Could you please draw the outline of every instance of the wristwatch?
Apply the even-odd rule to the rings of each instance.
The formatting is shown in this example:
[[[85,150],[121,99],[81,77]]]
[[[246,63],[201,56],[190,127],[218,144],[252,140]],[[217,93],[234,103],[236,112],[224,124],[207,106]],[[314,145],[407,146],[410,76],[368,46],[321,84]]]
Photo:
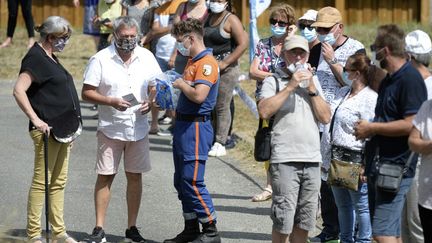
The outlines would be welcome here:
[[[333,65],[338,63],[336,56],[334,59],[333,57],[332,61],[331,59],[329,63]]]
[[[316,92],[311,92],[307,93],[310,95],[308,96],[314,97],[319,95],[318,92],[319,91],[314,91]]]

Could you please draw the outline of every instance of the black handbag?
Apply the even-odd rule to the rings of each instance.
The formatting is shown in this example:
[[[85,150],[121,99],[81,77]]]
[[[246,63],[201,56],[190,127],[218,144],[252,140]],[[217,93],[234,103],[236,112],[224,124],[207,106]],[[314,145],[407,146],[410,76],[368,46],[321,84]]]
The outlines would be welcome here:
[[[377,165],[377,174],[376,185],[379,190],[390,193],[395,194],[399,191],[400,186],[403,176],[406,171],[408,166],[412,160],[415,154],[416,153],[412,152],[404,165],[400,164],[397,164],[392,161],[380,161]]]
[[[254,151],[254,157],[256,161],[261,162],[267,161],[270,160],[271,156],[271,134],[274,121],[275,117],[275,115],[274,115],[269,119],[269,123],[267,127],[263,127],[263,119],[259,119],[259,126],[255,136]],[[276,95],[279,91],[279,83],[277,79],[273,76],[275,80],[276,86]]]
[[[65,112],[54,118],[49,120],[48,123],[52,128],[50,130],[55,140],[61,143],[68,143],[73,141],[81,134],[82,130],[82,124],[81,117],[78,115],[76,110],[69,110]]]

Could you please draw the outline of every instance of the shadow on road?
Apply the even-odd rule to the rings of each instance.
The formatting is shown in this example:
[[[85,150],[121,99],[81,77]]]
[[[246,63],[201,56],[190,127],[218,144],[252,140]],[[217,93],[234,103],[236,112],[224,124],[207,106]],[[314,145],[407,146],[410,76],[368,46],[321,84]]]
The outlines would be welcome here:
[[[262,190],[264,190],[264,188],[257,182],[251,177],[240,169],[236,167],[228,162],[219,157],[216,157],[218,160],[228,166],[233,170],[239,174]]]
[[[250,208],[234,206],[219,206],[215,205],[214,208],[215,206],[216,211],[222,211],[229,212],[242,213],[254,215],[260,215],[267,216],[271,214],[270,211],[270,207],[266,207],[264,208],[260,207]]]
[[[227,239],[249,240],[262,241],[271,241],[271,234],[256,233],[248,232],[228,231],[220,231],[221,237]]]

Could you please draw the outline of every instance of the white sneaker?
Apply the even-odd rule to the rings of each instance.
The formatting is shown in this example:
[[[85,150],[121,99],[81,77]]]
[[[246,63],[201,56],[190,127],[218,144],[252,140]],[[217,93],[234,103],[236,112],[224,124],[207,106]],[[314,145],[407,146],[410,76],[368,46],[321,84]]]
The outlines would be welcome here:
[[[216,141],[209,152],[208,156],[215,157],[224,156],[226,155],[226,151],[225,146],[217,142]]]

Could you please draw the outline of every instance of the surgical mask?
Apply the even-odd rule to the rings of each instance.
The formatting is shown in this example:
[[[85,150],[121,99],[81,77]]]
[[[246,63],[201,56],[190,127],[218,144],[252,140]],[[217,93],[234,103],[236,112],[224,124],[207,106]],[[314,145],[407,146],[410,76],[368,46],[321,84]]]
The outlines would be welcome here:
[[[381,60],[378,60],[376,56],[376,51],[373,51],[371,54],[371,63],[377,67],[381,69],[385,69],[386,68],[388,63],[386,59],[385,61],[385,58]]]
[[[348,86],[352,86],[352,84],[353,80],[349,79],[348,76],[349,75],[348,72],[343,72],[342,75],[343,82]]]
[[[105,0],[105,3],[110,4],[111,4],[116,1],[114,0]]]
[[[61,52],[63,51],[65,47],[68,42],[68,39],[64,38],[57,38],[59,39],[55,39],[53,45],[53,51],[56,52]]]
[[[188,2],[194,4],[200,1],[198,0],[188,0]]]
[[[282,37],[286,32],[286,28],[288,27],[281,27],[273,25],[271,25],[271,32],[273,36],[278,37]]]
[[[184,43],[180,42],[176,42],[176,46],[177,50],[181,53],[180,54],[187,57],[190,56],[190,48],[186,48],[184,45]]]
[[[327,43],[332,46],[335,44],[336,40],[336,39],[333,33],[329,33],[325,35],[318,34],[318,38],[321,43]]]
[[[224,11],[227,5],[227,3],[210,2],[209,5],[209,7],[212,13],[220,13]]]
[[[137,44],[137,38],[133,38],[129,39],[129,38],[120,39],[116,37],[115,38],[115,44],[117,48],[123,51],[128,52],[132,52],[136,46]]]
[[[309,30],[309,28],[304,28],[304,29],[300,31],[301,36],[305,37],[305,38],[309,43],[313,42],[317,37],[316,30],[314,27],[312,30]]]

